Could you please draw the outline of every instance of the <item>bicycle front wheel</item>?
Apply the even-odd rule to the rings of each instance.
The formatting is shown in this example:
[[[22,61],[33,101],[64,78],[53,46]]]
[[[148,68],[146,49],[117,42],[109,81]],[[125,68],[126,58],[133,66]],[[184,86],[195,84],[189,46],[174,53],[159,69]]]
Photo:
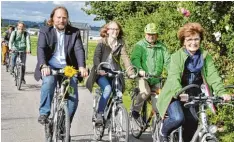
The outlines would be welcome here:
[[[139,94],[138,95],[139,91],[139,89],[138,91],[136,87],[131,93],[132,100],[131,105],[129,116],[130,125],[130,129],[132,136],[138,139],[139,139],[139,138],[143,132],[142,129],[142,125],[141,121],[143,116],[142,112],[138,120],[135,119],[132,115],[132,111],[134,106],[136,102],[137,97]]]
[[[128,114],[126,108],[122,105],[124,104],[118,104],[115,112],[111,112],[114,113],[111,117],[111,127],[109,129],[109,137],[110,141],[124,142],[128,142],[129,140],[129,123]]]
[[[9,70],[9,54],[7,52],[6,59],[6,72],[10,71]]]
[[[57,128],[58,132],[57,135],[60,140],[62,140],[62,142],[69,142],[70,140],[70,120],[69,113],[68,109],[67,104],[63,104],[65,105],[58,111],[58,116],[57,123],[58,121],[57,125],[58,127],[57,126],[58,130]]]
[[[15,82],[15,86],[17,86],[18,71],[17,70],[18,66],[17,65],[14,67],[14,71],[13,75]]]
[[[23,76],[22,69],[22,65],[21,65],[17,67],[17,80],[16,78],[17,85],[17,89],[20,90],[22,82],[22,74]]]

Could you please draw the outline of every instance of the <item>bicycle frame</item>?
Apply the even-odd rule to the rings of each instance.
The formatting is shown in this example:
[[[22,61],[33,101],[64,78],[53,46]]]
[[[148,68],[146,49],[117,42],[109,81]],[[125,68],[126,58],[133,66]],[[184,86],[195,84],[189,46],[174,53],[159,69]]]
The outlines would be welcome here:
[[[104,112],[104,120],[108,120],[108,116],[110,115],[110,112],[115,112],[116,108],[116,106],[120,103],[122,103],[122,92],[120,90],[119,91],[117,87],[116,87],[112,90],[114,90],[111,95],[111,97],[110,97]],[[117,86],[119,85],[118,79],[117,79],[119,75],[117,74],[115,75],[114,75],[113,79],[115,79],[115,86]],[[113,111],[110,111],[111,110]]]
[[[17,53],[16,62],[16,64],[20,65],[24,65],[24,63],[22,63],[22,57],[23,53],[26,53],[23,51],[13,51]]]
[[[205,106],[209,104],[205,103],[207,104],[202,103],[200,106],[200,120],[201,124],[198,127],[194,135],[192,140],[190,141],[192,142],[196,142],[199,138],[199,142],[200,141],[202,142],[201,138],[205,135],[206,135],[212,138],[216,139],[216,138],[213,134],[209,132],[209,127],[210,125],[208,123],[207,115],[206,113]]]

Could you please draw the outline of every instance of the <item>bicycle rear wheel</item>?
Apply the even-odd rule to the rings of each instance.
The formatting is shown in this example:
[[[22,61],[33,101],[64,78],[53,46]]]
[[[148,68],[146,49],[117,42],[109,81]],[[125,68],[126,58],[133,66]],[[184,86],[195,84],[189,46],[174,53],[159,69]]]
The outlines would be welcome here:
[[[128,114],[126,108],[122,105],[124,104],[118,104],[115,112],[111,112],[115,114],[113,115],[112,113],[111,120],[111,127],[109,127],[109,140],[111,141],[124,142],[128,142],[129,140],[129,123]]]
[[[17,67],[17,80],[16,78],[17,85],[17,89],[20,90],[22,82],[22,74],[23,76],[22,71],[22,65],[21,65]]]

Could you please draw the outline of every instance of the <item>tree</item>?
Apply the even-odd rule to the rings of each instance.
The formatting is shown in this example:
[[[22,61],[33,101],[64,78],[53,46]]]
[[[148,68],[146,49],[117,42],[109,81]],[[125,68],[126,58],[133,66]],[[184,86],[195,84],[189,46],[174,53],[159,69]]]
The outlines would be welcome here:
[[[82,10],[86,12],[89,15],[93,14],[97,16],[93,19],[96,20],[104,20],[107,22],[113,20],[118,20],[121,22],[123,22],[123,20],[135,15],[135,13],[140,12],[142,12],[147,15],[153,12],[155,12],[158,7],[159,2],[149,2],[131,1],[119,1],[121,2],[114,1],[95,1],[97,2],[91,1],[93,2],[86,2],[86,8],[82,8]]]

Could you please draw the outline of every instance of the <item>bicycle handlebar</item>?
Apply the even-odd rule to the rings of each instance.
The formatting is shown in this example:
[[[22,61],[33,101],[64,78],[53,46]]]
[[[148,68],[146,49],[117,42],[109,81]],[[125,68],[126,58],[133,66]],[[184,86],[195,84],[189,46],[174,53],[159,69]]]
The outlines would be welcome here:
[[[105,64],[106,65],[110,66],[110,68],[111,72],[112,72],[118,75],[121,74],[125,74],[126,73],[131,69],[133,68],[130,66],[126,69],[128,70],[123,71],[117,70],[117,71],[113,69],[113,68],[110,63],[106,62],[102,62],[98,65],[97,70],[98,73],[100,71],[100,67]],[[113,77],[115,75],[111,74],[113,73],[107,72],[107,76],[109,77]],[[134,66],[132,67],[135,68],[136,68],[137,72],[134,76],[133,78],[135,78],[137,76],[138,72],[137,68]]]
[[[189,100],[192,100],[184,104],[185,107],[188,108],[192,105],[195,105],[201,103],[206,104],[208,102],[219,104],[226,104],[232,106],[233,106],[233,105],[229,103],[225,103],[222,97],[216,96],[201,96],[205,93],[200,93],[199,96],[189,96]],[[231,96],[231,101],[234,101],[234,96]]]
[[[189,84],[191,85],[188,85],[183,88],[178,92],[177,92],[175,96],[177,97],[185,91],[191,88],[200,88],[199,85],[193,84]]]
[[[51,75],[64,75],[65,71],[64,73],[64,69],[61,69],[57,70],[51,69]],[[75,75],[73,76],[76,77],[80,77],[81,75],[81,73],[79,72]]]

